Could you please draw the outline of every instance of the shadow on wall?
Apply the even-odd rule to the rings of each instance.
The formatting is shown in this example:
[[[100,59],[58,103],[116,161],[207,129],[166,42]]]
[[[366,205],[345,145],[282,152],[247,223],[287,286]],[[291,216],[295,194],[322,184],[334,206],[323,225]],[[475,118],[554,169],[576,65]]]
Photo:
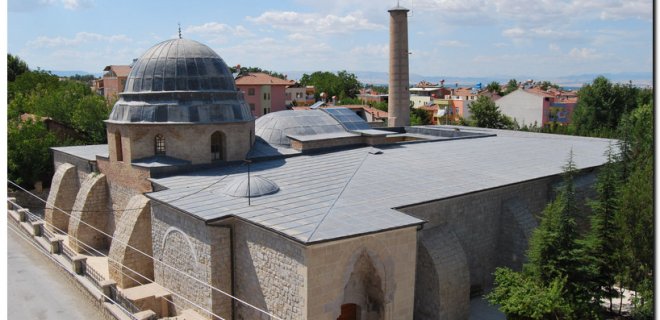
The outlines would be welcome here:
[[[341,309],[341,314],[338,319],[360,319],[371,320],[382,319],[384,315],[384,295],[383,284],[380,276],[367,253],[363,251],[355,263],[353,269],[348,281],[344,288],[344,297]],[[359,314],[359,318],[354,316]]]

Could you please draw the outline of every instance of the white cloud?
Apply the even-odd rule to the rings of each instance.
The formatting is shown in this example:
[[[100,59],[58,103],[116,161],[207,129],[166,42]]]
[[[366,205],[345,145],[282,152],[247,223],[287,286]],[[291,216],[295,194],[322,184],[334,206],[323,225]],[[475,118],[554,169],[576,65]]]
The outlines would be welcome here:
[[[309,41],[313,41],[314,39],[314,37],[310,34],[294,33],[287,35],[287,39],[291,40],[292,41],[302,41],[304,42]]]
[[[126,42],[133,41],[125,35],[112,35],[108,36],[95,33],[83,32],[79,32],[72,38],[68,38],[59,36],[57,37],[51,37],[41,36],[34,40],[28,42],[28,46],[37,48],[46,47],[65,47],[81,45],[81,44],[93,42]]]
[[[551,27],[541,27],[525,29],[518,27],[503,30],[502,35],[509,38],[516,39],[528,38],[529,39],[544,39],[563,40],[576,39],[580,38],[580,33],[573,31],[562,31],[550,28]]]
[[[93,4],[91,0],[62,0],[62,3],[65,8],[71,10],[77,10],[92,7]]]
[[[334,15],[330,14],[324,15],[316,13],[302,13],[290,11],[267,11],[256,17],[247,17],[248,20],[258,24],[268,25],[274,28],[297,32],[303,31],[315,34],[327,34],[348,33],[361,30],[384,30],[387,28],[380,24],[372,23],[359,12],[349,13],[343,16]]]
[[[591,59],[600,57],[600,56],[596,54],[595,50],[587,48],[572,48],[568,55],[573,58],[584,59]]]
[[[548,46],[548,49],[551,51],[556,52],[560,52],[561,49],[560,46],[554,43],[550,43]]]
[[[13,12],[26,12],[38,10],[45,7],[54,6],[60,6],[60,5],[69,10],[74,10],[85,9],[93,7],[93,0],[8,0],[8,11]]]
[[[385,44],[366,44],[368,45],[354,47],[350,51],[350,55],[363,56],[368,56],[382,58],[388,58],[389,54],[389,45]]]

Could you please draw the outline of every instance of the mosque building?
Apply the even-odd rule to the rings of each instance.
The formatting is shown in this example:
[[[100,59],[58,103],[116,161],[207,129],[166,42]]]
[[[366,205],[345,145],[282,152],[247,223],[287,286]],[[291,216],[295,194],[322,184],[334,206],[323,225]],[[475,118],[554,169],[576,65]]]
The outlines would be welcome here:
[[[569,152],[580,171],[576,184],[583,194],[588,193],[598,167],[607,162],[604,153],[611,141],[603,139],[451,126],[402,126],[374,129],[348,109],[340,108],[274,112],[254,119],[223,59],[207,46],[188,39],[172,39],[153,46],[138,59],[106,123],[108,145],[53,148],[56,169],[46,210],[47,228],[66,237],[65,245],[82,256],[96,250],[109,253],[106,259],[86,265],[107,277],[126,300],[157,318],[177,316],[184,318],[269,319],[269,314],[282,319],[468,319],[470,298],[491,289],[496,266],[521,267],[528,239],[544,206],[552,199]],[[408,115],[398,114],[399,121]]]

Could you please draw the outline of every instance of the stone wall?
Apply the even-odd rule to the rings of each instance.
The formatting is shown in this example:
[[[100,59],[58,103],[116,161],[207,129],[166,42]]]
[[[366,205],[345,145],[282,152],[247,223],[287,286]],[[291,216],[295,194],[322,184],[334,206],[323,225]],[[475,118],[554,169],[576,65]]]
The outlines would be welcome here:
[[[62,164],[67,163],[71,164],[75,166],[77,170],[79,185],[82,185],[83,181],[84,181],[88,174],[94,172],[94,166],[93,162],[86,159],[84,159],[65,153],[56,150],[52,150],[53,154],[54,167],[57,168]]]
[[[114,221],[118,221],[128,202],[133,196],[152,191],[151,184],[148,180],[150,173],[148,169],[133,166],[127,162],[108,161],[108,159],[97,157],[97,164],[99,171],[108,177],[108,188],[112,203],[112,207],[115,213]]]
[[[120,288],[126,288],[149,283],[153,280],[153,272],[151,228],[151,211],[150,200],[142,195],[135,195],[128,203],[117,225],[108,255],[109,271],[110,278],[115,281]]]
[[[306,315],[301,318],[335,320],[340,316],[342,304],[357,303],[359,319],[413,319],[413,309],[417,238],[416,226],[308,246],[307,250],[308,280],[308,305]],[[371,269],[370,273],[364,272]]]
[[[212,162],[211,145],[211,135],[218,130],[224,134],[223,153],[223,161],[236,161],[244,159],[251,146],[251,140],[254,136],[254,122],[244,122],[242,123],[207,124],[146,124],[142,123],[120,124],[107,123],[108,144],[111,159],[115,159],[116,153],[115,133],[119,132],[122,137],[121,141],[123,160],[128,163],[136,159],[155,156],[155,136],[160,133],[165,139],[166,156],[189,161],[193,164],[208,163]]]
[[[64,163],[57,167],[56,171],[53,177],[52,183],[45,210],[45,216],[46,226],[49,230],[57,232],[68,232],[69,219],[79,188],[79,182],[76,167],[68,163]]]
[[[157,283],[174,293],[172,296],[174,304],[170,309],[176,315],[187,309],[192,309],[209,319],[214,318],[209,312],[228,319],[232,319],[231,299],[224,295],[212,289],[208,284],[230,294],[231,292],[231,229],[226,227],[218,227],[208,226],[203,222],[175,209],[152,200],[152,240],[154,259],[154,278]]]
[[[305,319],[307,304],[307,272],[304,246],[286,238],[243,221],[235,220],[234,224],[235,240],[234,244],[235,252],[235,292],[237,297],[246,301],[253,305],[276,315],[284,319]],[[236,319],[269,319],[261,313],[236,301]]]
[[[532,231],[537,225],[538,218],[549,201],[553,200],[555,190],[561,183],[561,176],[552,176],[456,197],[400,208],[401,211],[427,221],[420,235],[423,248],[431,256],[439,279],[433,278],[433,274],[418,274],[417,286],[422,286],[437,282],[439,287],[432,289],[440,292],[437,306],[429,306],[429,300],[422,303],[428,308],[441,310],[441,314],[450,314],[446,318],[468,319],[465,310],[469,310],[469,297],[487,292],[493,285],[493,273],[498,266],[506,266],[519,270],[525,260],[525,254]],[[453,289],[455,296],[443,296],[441,292],[451,285],[441,278],[447,275],[455,276],[455,263],[447,263],[462,255],[466,258],[470,290],[465,290],[462,283],[456,282]],[[577,190],[583,196],[590,193],[594,173],[588,170],[581,172],[576,180]],[[458,246],[449,240],[437,241],[437,232],[445,233],[452,232],[458,241]],[[423,315],[429,311],[421,309],[415,313],[415,319],[429,319]],[[418,300],[418,307],[423,304]]]
[[[111,213],[105,174],[90,173],[81,186],[72,209],[72,213],[68,227],[70,239],[69,244],[74,251],[80,253],[87,252],[94,253],[94,250],[103,250],[109,248],[110,240],[108,236],[113,234],[114,230],[113,226],[108,223],[110,219]]]

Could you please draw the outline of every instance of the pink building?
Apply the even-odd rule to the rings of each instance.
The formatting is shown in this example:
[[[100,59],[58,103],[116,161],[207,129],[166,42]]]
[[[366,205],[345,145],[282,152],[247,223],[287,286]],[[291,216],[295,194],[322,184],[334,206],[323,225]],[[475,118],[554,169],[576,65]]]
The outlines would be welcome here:
[[[244,75],[240,75],[236,80],[236,85],[239,90],[243,92],[246,102],[249,105],[253,115],[257,117],[264,115],[271,112],[286,110],[286,95],[285,93],[286,87],[292,85],[291,81],[271,76],[265,73],[249,73]]]
[[[95,81],[94,88],[96,92],[102,95],[107,99],[114,99],[118,98],[118,94],[124,91],[127,77],[131,70],[131,66],[125,65],[109,65],[104,68],[104,73],[102,78]]]

